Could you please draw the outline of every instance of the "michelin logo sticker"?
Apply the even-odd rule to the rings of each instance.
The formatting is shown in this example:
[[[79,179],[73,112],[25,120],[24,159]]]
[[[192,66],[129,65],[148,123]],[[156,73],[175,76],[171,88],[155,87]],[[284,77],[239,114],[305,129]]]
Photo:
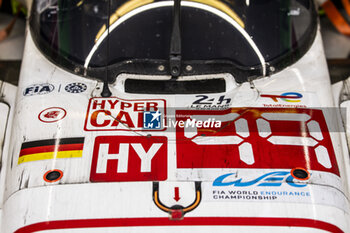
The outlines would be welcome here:
[[[69,92],[70,93],[80,93],[84,92],[87,88],[87,86],[83,83],[72,83],[65,86],[65,91]]]
[[[161,127],[161,114],[158,109],[157,111],[144,111],[143,114],[143,128],[146,129],[160,129]]]

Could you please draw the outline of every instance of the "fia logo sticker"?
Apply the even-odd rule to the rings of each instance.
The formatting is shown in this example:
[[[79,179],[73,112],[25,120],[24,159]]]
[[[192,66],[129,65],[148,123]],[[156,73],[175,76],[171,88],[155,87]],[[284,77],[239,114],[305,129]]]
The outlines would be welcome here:
[[[53,91],[54,90],[54,86],[53,85],[48,83],[43,83],[45,84],[34,84],[30,86],[27,87],[23,92],[23,96],[29,96],[40,95],[47,94]]]

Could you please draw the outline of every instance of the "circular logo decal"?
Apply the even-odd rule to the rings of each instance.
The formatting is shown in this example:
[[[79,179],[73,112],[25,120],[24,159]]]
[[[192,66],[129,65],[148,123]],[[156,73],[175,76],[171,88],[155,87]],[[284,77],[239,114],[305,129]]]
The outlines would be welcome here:
[[[48,108],[40,112],[38,117],[40,121],[47,123],[57,122],[57,121],[61,120],[66,116],[66,112],[63,108],[57,107],[50,107],[52,108]]]
[[[79,93],[84,92],[87,88],[87,86],[83,83],[73,83],[69,84],[65,86],[65,90],[70,93]]]

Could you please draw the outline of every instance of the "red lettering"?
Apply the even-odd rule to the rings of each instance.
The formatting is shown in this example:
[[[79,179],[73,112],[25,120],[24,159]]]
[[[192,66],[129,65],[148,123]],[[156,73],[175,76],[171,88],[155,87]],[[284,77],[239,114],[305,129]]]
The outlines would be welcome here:
[[[130,116],[128,112],[122,111],[120,111],[117,116],[113,122],[111,126],[114,127],[118,126],[120,122],[121,123],[124,124],[129,128],[133,128],[135,127]]]
[[[145,99],[126,100],[120,99],[116,97],[112,97],[106,98],[97,97],[95,98],[91,98],[89,104],[85,121],[84,129],[85,131],[126,130],[136,130],[140,131],[145,130],[143,127],[143,111],[156,111],[161,108],[163,109],[162,114],[165,119],[166,115],[165,104],[166,104],[165,100],[159,99],[153,99],[149,100]],[[154,129],[157,130],[164,130],[164,126],[162,129]]]
[[[110,108],[113,109],[115,108],[115,105],[120,101],[116,100],[113,102],[111,101],[113,100],[108,100],[109,105],[110,103]]]
[[[121,110],[125,110],[125,108],[129,108],[133,105],[131,103],[125,102],[121,102]]]
[[[94,112],[91,115],[91,120],[90,122],[92,126],[97,127],[104,127],[109,125],[110,124],[110,120],[108,120],[104,119],[102,123],[98,123],[97,121],[98,115],[101,113],[105,115],[103,116],[110,116],[111,114],[111,112],[107,110],[98,110]]]
[[[100,109],[104,109],[105,107],[105,100],[101,100],[101,102],[100,102],[97,100],[99,99],[95,100],[94,99],[92,109],[97,109],[98,106],[100,106]]]
[[[151,108],[153,108],[152,111],[157,111],[158,109],[158,103],[154,102],[147,102],[146,105],[146,111],[151,111]]]
[[[139,112],[138,115],[138,124],[137,122],[138,128],[143,128],[143,112]]]
[[[138,104],[137,101],[134,105],[134,111],[144,111],[144,105],[143,107],[144,103],[143,102],[139,102]]]

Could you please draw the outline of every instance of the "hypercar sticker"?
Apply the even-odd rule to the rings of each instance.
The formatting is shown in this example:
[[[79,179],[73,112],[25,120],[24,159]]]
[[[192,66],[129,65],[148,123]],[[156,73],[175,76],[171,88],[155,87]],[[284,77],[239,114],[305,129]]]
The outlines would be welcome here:
[[[19,164],[26,162],[42,160],[61,158],[65,158],[82,157],[83,148],[84,142],[84,138],[64,138],[43,140],[27,142],[23,143],[20,152],[18,163]]]
[[[164,125],[156,125],[154,120],[157,118],[157,122],[160,122],[159,114],[161,114],[164,121],[166,121],[166,111],[165,100],[159,99],[150,99],[146,100],[142,99],[138,100],[126,100],[114,97],[109,98],[91,98],[89,104],[84,129],[87,131],[95,131],[132,130],[165,130]],[[143,114],[148,111],[149,115]],[[152,127],[148,124],[154,124]]]

